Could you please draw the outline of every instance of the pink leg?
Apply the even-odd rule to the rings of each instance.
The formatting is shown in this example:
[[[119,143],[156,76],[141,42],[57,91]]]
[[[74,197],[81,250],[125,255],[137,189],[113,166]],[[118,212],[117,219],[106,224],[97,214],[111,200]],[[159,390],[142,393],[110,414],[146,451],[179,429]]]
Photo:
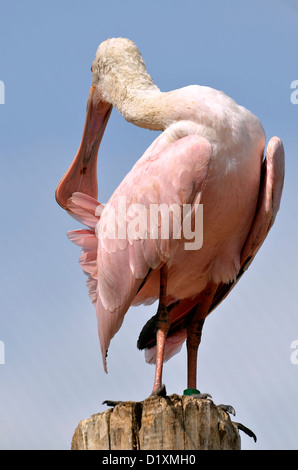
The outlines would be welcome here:
[[[170,322],[168,312],[166,306],[166,297],[167,275],[167,268],[164,264],[160,270],[160,291],[159,304],[157,314],[157,332],[156,337],[157,345],[156,360],[156,364],[154,384],[153,388],[152,393],[157,393],[162,387],[162,375],[164,355],[165,344],[167,336],[168,331],[170,326]]]
[[[201,339],[202,330],[206,316],[208,315],[209,309],[213,299],[217,286],[215,285],[210,285],[205,290],[202,295],[201,299],[197,306],[196,311],[192,320],[188,328],[187,335],[187,347],[188,369],[188,388],[192,389],[196,389],[197,383],[197,357],[198,349]]]
[[[188,371],[188,381],[187,386],[191,389],[196,389],[197,383],[197,357],[198,349],[201,339],[202,330],[204,322],[204,318],[194,323],[192,323],[188,330],[187,341],[187,349]]]

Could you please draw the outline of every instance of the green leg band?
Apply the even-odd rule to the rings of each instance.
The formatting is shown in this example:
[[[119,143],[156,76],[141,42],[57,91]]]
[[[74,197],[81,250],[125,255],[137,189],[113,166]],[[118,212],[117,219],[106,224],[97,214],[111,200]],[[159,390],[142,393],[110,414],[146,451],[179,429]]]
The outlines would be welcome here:
[[[185,389],[183,393],[183,395],[187,395],[200,394],[200,391],[194,388],[187,388],[189,389]]]

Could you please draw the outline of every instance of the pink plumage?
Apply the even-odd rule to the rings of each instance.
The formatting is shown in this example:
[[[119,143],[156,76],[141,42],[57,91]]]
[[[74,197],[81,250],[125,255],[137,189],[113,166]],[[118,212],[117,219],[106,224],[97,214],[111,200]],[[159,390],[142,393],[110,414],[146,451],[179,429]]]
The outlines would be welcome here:
[[[188,369],[188,388],[195,388],[197,351],[205,318],[227,295],[236,284],[253,259],[269,232],[279,207],[284,177],[284,152],[282,142],[276,137],[270,139],[264,161],[265,134],[261,124],[254,115],[221,92],[202,86],[190,86],[167,93],[160,92],[147,72],[138,50],[131,41],[119,38],[106,41],[99,46],[93,66],[93,79],[88,101],[86,119],[81,145],[75,159],[56,189],[56,200],[76,219],[89,228],[68,232],[69,239],[83,249],[79,264],[88,277],[87,283],[91,300],[95,304],[103,363],[106,371],[106,354],[111,340],[119,329],[130,305],[147,304],[159,299],[157,315],[146,324],[140,335],[138,346],[146,351],[146,360],[151,363],[157,362],[153,393],[161,389],[162,363],[179,351],[183,342],[187,339]],[[97,202],[96,160],[101,139],[113,105],[116,106],[126,119],[139,126],[162,131],[122,181],[105,206]]]

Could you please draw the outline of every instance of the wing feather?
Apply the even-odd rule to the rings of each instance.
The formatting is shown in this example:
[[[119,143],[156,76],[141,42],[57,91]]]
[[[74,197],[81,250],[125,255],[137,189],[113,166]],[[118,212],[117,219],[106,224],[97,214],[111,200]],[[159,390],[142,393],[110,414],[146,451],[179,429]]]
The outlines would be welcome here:
[[[212,153],[210,143],[198,135],[188,135],[175,142],[171,141],[165,131],[152,145],[124,179],[104,208],[89,196],[75,193],[69,202],[68,208],[71,215],[92,229],[88,230],[70,232],[68,236],[73,242],[82,247],[83,253],[79,261],[84,271],[89,274],[88,283],[90,297],[95,304],[98,321],[98,330],[105,371],[106,369],[106,354],[111,340],[122,324],[125,313],[132,303],[137,303],[139,289],[150,270],[158,270],[163,263],[169,262],[179,240],[173,240],[172,227],[168,238],[154,237],[149,221],[150,205],[175,204],[181,206],[186,203],[192,204],[199,199],[203,184],[207,174]],[[138,205],[132,209],[142,208],[146,213],[145,222],[145,230],[140,231],[140,227],[134,225],[136,212],[131,209],[133,204]],[[160,294],[157,290],[154,295],[150,294],[149,303]],[[94,239],[97,235],[97,248]],[[128,227],[136,229],[129,232]],[[127,229],[124,237],[123,234],[125,228]]]
[[[239,280],[250,265],[267,236],[275,220],[280,204],[284,180],[285,168],[285,161],[284,150],[282,142],[279,138],[273,137],[268,144],[265,158],[262,165],[262,172],[260,185],[259,198],[255,216],[250,230],[241,253],[241,267],[237,276],[236,280],[228,284],[219,283],[212,302],[209,312],[210,313],[223,301]],[[189,312],[189,305],[186,301],[177,303],[173,310],[171,325],[165,349],[165,361],[177,353],[178,353],[187,335],[183,319],[186,319]],[[154,316],[144,327],[140,335],[138,346],[141,349],[145,349],[145,357],[147,362],[154,363],[156,354],[155,337],[156,330]],[[194,305],[197,299],[188,300]]]

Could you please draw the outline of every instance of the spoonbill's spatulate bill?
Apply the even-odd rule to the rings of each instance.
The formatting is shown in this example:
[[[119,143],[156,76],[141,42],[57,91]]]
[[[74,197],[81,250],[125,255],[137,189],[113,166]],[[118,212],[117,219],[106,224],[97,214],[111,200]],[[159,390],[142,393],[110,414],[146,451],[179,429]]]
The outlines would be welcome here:
[[[98,48],[92,68],[92,83],[89,95],[85,125],[81,145],[70,167],[58,185],[55,195],[58,203],[88,228],[69,232],[69,239],[83,248],[80,263],[88,278],[87,283],[91,299],[96,309],[99,336],[104,367],[107,371],[106,355],[111,340],[122,324],[125,314],[130,306],[159,300],[157,314],[143,327],[137,346],[145,351],[147,362],[156,364],[153,393],[161,389],[163,362],[178,352],[186,339],[188,360],[188,389],[197,389],[197,352],[205,319],[226,296],[235,285],[253,259],[268,234],[279,208],[284,176],[284,152],[281,140],[276,137],[271,138],[265,151],[265,133],[257,117],[222,92],[205,86],[194,85],[168,92],[161,92],[148,74],[140,53],[134,43],[127,39],[118,38],[105,41]],[[113,106],[131,123],[147,129],[162,131],[115,190],[105,207],[97,201],[97,182],[96,163],[99,146]]]

